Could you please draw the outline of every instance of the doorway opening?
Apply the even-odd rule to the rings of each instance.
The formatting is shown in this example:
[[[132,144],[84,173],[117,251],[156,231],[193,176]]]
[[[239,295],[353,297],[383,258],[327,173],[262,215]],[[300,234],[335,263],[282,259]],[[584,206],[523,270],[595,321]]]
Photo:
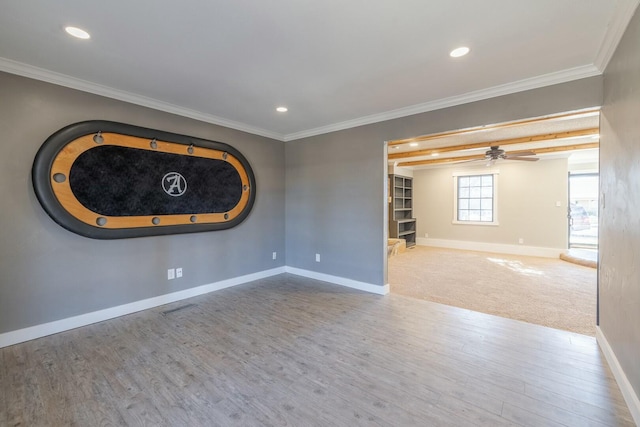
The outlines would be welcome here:
[[[395,199],[402,197],[402,209],[410,209],[411,231],[416,243],[412,250],[387,250],[390,292],[588,335],[595,335],[597,304],[597,265],[567,261],[562,257],[570,246],[573,251],[586,251],[597,255],[598,215],[599,110],[593,109],[519,121],[451,131],[388,142],[389,206],[389,230],[395,230],[398,215],[393,216]],[[493,174],[493,185],[485,187],[482,177]],[[493,222],[483,221],[483,210],[492,212]],[[400,175],[404,186],[390,184]],[[408,179],[412,183],[408,194],[404,184]],[[481,184],[471,184],[472,178]]]
[[[569,249],[581,248],[586,249],[597,250],[598,244],[598,237],[599,173],[569,173],[569,210],[568,214],[569,224]]]

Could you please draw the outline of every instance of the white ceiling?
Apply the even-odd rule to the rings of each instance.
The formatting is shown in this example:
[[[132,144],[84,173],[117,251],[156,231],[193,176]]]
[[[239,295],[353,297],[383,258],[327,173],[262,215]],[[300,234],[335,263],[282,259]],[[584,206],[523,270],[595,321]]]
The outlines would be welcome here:
[[[298,0],[184,0],[89,1],[85,0],[2,0],[0,7],[0,69],[283,140],[289,140],[569,80],[600,74],[640,0],[438,0],[328,0],[320,1]],[[71,24],[91,32],[91,40],[72,39],[62,29]],[[472,52],[464,58],[450,59],[447,52],[461,45],[469,46]],[[289,112],[282,114],[275,111],[278,105],[287,105]]]

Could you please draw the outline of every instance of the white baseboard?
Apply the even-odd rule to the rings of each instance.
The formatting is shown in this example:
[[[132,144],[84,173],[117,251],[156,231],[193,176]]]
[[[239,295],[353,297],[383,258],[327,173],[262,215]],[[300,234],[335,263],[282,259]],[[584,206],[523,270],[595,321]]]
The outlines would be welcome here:
[[[612,371],[633,418],[636,425],[640,426],[640,400],[633,388],[617,359],[604,334],[598,325],[596,328],[596,339]]]
[[[530,256],[550,258],[556,258],[567,249],[517,245],[503,244],[480,242],[455,240],[424,238],[418,237],[416,240],[418,245],[454,249],[459,249],[486,252]]]
[[[51,322],[0,334],[0,348],[6,347],[23,342],[107,320],[170,303],[216,291],[241,284],[287,272],[301,276],[328,282],[377,294],[386,295],[389,291],[389,285],[379,286],[344,278],[291,267],[284,266],[225,280],[134,302]]]
[[[285,266],[276,268],[229,279],[184,290],[97,311],[21,329],[0,334],[0,348],[88,325],[151,308],[212,292],[279,274],[285,273]]]
[[[368,292],[381,295],[385,295],[389,293],[389,285],[380,286],[345,278],[307,270],[287,266],[285,269],[287,273],[327,282]]]

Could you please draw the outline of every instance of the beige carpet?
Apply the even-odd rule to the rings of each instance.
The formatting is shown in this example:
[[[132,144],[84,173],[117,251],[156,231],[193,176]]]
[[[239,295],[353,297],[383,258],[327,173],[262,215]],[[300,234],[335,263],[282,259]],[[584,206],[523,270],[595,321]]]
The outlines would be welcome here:
[[[409,296],[486,313],[593,336],[595,332],[596,312],[596,269],[573,264],[557,259],[540,258],[417,246],[412,249],[389,258],[389,282],[393,293]]]

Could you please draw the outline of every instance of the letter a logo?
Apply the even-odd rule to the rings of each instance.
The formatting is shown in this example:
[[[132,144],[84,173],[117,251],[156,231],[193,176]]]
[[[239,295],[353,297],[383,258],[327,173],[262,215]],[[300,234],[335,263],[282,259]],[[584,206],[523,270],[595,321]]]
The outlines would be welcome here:
[[[176,197],[183,195],[186,191],[187,187],[187,183],[184,177],[180,173],[174,172],[170,172],[165,174],[162,180],[162,186],[164,190],[168,195]]]

